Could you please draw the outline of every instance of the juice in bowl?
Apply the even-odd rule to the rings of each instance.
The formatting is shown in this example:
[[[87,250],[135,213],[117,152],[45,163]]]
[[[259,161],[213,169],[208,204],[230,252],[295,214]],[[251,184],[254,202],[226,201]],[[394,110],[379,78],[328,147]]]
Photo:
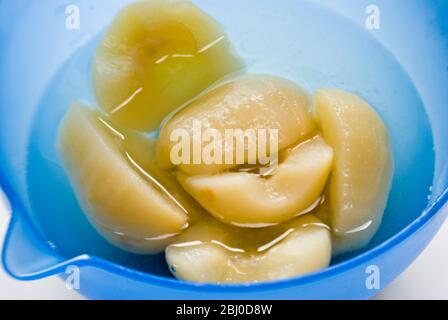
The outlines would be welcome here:
[[[171,1],[147,1],[128,6],[117,5],[118,17],[104,25],[103,32],[93,32],[53,73],[31,118],[23,183],[26,193],[19,196],[23,213],[52,257],[43,259],[41,264],[9,271],[19,277],[40,277],[71,264],[82,266],[83,278],[92,283],[83,292],[90,297],[172,297],[174,291],[182,298],[192,291],[195,297],[249,297],[258,291],[268,298],[281,289],[281,297],[337,297],[342,279],[358,279],[343,293],[344,297],[368,297],[376,293],[365,287],[365,270],[382,258],[391,264],[393,244],[429,213],[422,214],[439,194],[431,195],[431,187],[444,173],[436,167],[435,142],[426,106],[407,70],[369,31],[319,4],[285,1],[278,3],[243,1],[236,13],[224,2],[195,2],[195,6],[179,0],[174,10]],[[253,142],[259,152],[261,129],[277,133],[277,141],[270,140],[265,157],[249,151],[250,139],[239,158],[231,147],[229,161],[195,161],[193,146],[208,147],[193,131],[198,120],[203,133],[210,128],[224,136],[227,129],[256,129]],[[176,143],[170,139],[180,128],[189,133],[192,155],[173,162],[172,151]],[[121,279],[129,289],[123,296],[107,289],[106,280]],[[15,265],[13,252],[6,245],[5,264]],[[404,266],[397,265],[386,281],[392,280]],[[9,238],[11,247],[14,243],[14,224]],[[154,12],[160,13],[153,19],[144,20]],[[297,289],[312,282],[312,289]],[[224,156],[229,149],[216,149]]]

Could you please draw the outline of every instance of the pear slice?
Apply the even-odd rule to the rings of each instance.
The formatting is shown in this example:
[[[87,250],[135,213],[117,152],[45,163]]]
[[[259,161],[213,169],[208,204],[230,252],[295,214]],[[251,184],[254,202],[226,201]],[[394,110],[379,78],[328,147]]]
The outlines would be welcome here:
[[[331,89],[318,90],[315,95],[315,106],[325,141],[333,147],[334,153],[334,162],[332,174],[329,185],[328,199],[329,203],[329,224],[333,230],[335,241],[335,254],[343,253],[364,247],[372,238],[380,226],[390,190],[393,173],[393,162],[387,130],[381,118],[367,102],[352,94],[343,91]]]
[[[137,130],[150,131],[157,129],[162,120],[172,111],[190,100],[216,81],[243,68],[243,62],[234,54],[227,36],[217,22],[190,2],[185,0],[142,0],[128,6],[119,13],[112,25],[107,31],[97,50],[93,66],[93,80],[96,96],[101,108],[109,114],[117,123]]]
[[[190,176],[183,173],[178,173],[178,178],[182,186],[208,211],[218,219],[226,223],[240,226],[253,227],[282,223],[311,210],[317,204],[325,186],[332,167],[333,151],[319,136],[312,139],[300,144],[287,152],[284,160],[273,175],[269,177],[263,177],[257,174],[244,172],[230,172],[213,175],[199,176]]]
[[[289,278],[313,272],[328,267],[331,257],[331,244],[330,233],[327,226],[323,225],[318,219],[311,215],[305,215],[284,226],[285,230],[279,237],[262,247],[255,248],[255,252],[247,252],[239,253],[218,244],[205,241],[195,241],[170,245],[166,250],[166,259],[174,276],[180,279],[194,282],[209,283],[246,283],[277,280]],[[265,229],[258,229],[261,237],[265,237]]]
[[[78,104],[73,104],[63,119],[58,138],[58,146],[63,162],[80,204],[90,221],[104,236],[117,245],[129,251],[140,253],[151,253],[161,251],[165,246],[154,245],[153,239],[162,239],[180,233],[188,224],[188,217],[180,206],[147,181],[139,174],[120,150],[119,145],[122,141],[120,134],[115,138],[102,123],[98,114]]]
[[[220,163],[209,164],[204,161],[196,163],[190,158],[188,163],[181,163],[178,169],[189,174],[196,175],[217,173],[243,163],[236,163],[238,146],[236,141],[242,142],[245,152],[244,157],[245,163],[255,162],[261,158],[277,152],[295,144],[311,134],[316,128],[313,118],[310,112],[310,100],[307,93],[291,81],[267,75],[244,75],[223,84],[209,91],[177,113],[162,126],[157,149],[158,162],[161,167],[168,168],[174,167],[171,153],[178,141],[173,138],[173,133],[185,130],[190,138],[189,146],[200,145],[203,151],[210,142],[204,140],[204,132],[208,129],[212,129],[218,132],[223,140],[219,145],[222,155]],[[230,130],[240,130],[240,132],[263,130],[267,133],[271,130],[278,130],[278,151],[275,146],[270,144],[272,136],[266,134],[265,139],[259,142],[260,137],[257,133],[251,145],[247,140],[240,139],[225,145],[226,133]],[[266,144],[266,154],[259,154],[259,143]],[[255,147],[256,153],[250,155],[248,151],[251,147]],[[199,123],[202,135],[197,134],[198,130],[194,123]],[[229,155],[230,161],[226,161],[225,156]]]

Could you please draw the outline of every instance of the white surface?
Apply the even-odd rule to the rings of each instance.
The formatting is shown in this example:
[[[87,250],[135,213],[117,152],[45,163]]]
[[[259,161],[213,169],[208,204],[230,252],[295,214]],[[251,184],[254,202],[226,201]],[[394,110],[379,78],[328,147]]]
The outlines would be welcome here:
[[[396,281],[375,298],[379,299],[448,299],[448,257],[447,253],[448,241],[448,221],[431,244],[406,272],[401,275]],[[0,299],[82,299],[78,292],[67,288],[64,281],[57,277],[31,282],[23,282],[17,281],[9,277],[1,266],[0,271]],[[0,194],[0,235],[2,243],[9,219],[9,215],[3,203]]]

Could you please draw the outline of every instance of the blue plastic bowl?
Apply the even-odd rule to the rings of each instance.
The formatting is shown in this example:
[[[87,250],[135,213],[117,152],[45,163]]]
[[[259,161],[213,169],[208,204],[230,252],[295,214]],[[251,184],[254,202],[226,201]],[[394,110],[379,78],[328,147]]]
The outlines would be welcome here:
[[[293,79],[310,90],[325,86],[336,86],[357,92],[369,100],[383,117],[390,129],[396,164],[394,183],[382,227],[370,245],[360,252],[334,260],[330,268],[310,275],[279,282],[229,286],[192,284],[171,278],[163,265],[163,257],[139,257],[121,252],[101,239],[85,220],[77,205],[54,150],[53,142],[58,122],[71,99],[92,100],[89,72],[89,63],[99,36],[117,11],[128,1],[118,0],[89,1],[15,0],[0,0],[0,184],[10,201],[13,214],[3,250],[3,263],[7,271],[17,279],[32,280],[55,275],[67,276],[67,268],[78,267],[81,273],[80,291],[89,298],[204,299],[238,298],[275,299],[356,299],[372,297],[399,275],[425,248],[444,221],[448,212],[448,54],[448,1],[404,0],[399,1],[375,0],[377,8],[368,7],[371,0],[346,1],[342,0],[299,1],[235,0],[236,6],[229,6],[229,0],[195,1],[222,23],[253,71],[273,73]],[[77,5],[81,14],[81,30],[66,29],[67,7],[70,3]],[[380,288],[368,286],[370,272],[380,270]],[[368,29],[371,15],[380,13],[380,28]]]

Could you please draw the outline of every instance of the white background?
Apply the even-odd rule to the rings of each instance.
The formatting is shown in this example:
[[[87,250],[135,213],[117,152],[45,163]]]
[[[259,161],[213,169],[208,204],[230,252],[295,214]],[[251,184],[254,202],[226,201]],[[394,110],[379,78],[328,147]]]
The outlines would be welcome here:
[[[413,265],[392,284],[376,297],[378,299],[448,299],[448,221],[447,222],[431,244],[419,258],[415,261]],[[64,282],[59,277],[54,277],[42,280],[31,282],[19,282],[9,277],[1,266],[0,271],[0,299],[84,299],[77,292],[67,289]],[[2,243],[10,216],[2,200],[2,196],[0,193],[0,238]]]

